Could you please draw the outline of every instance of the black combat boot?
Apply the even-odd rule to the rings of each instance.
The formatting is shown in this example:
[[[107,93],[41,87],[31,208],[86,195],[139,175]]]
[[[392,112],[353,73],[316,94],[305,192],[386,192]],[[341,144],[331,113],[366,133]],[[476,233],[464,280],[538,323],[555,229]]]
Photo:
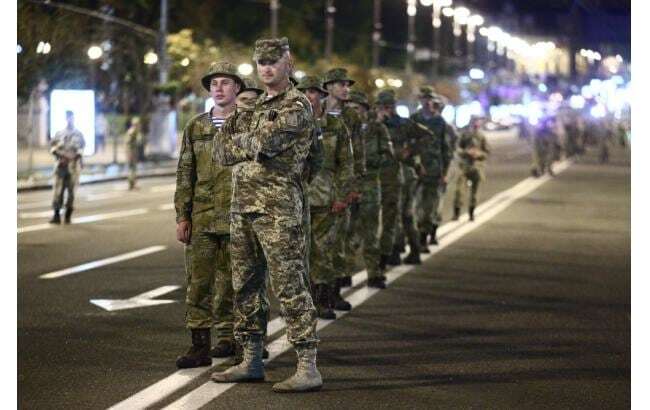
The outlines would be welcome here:
[[[336,315],[332,308],[331,303],[331,299],[329,287],[327,284],[314,284],[315,303],[318,317],[322,319],[332,320],[336,319]]]
[[[454,207],[454,213],[452,219],[453,221],[457,221],[459,219],[460,215],[460,208],[458,207]]]
[[[66,224],[70,224],[71,222],[71,217],[73,210],[73,208],[69,207],[71,208],[66,208],[65,215],[64,223]]]
[[[385,289],[386,287],[385,279],[382,279],[381,275],[376,277],[373,277],[368,279],[367,284],[368,287],[381,289]]]
[[[49,222],[49,223],[54,224],[60,224],[61,222],[60,213],[59,209],[55,209],[54,212],[52,219]]]
[[[540,175],[539,171],[537,170],[539,169],[534,168],[532,169],[531,170],[531,174],[534,178],[538,178]]]
[[[186,354],[177,358],[176,365],[179,369],[186,368],[192,368],[204,366],[209,366],[212,364],[212,360],[210,356],[210,347],[211,343],[210,338],[210,328],[201,328],[199,329],[191,329],[192,337],[192,345]]]
[[[389,265],[397,266],[402,264],[400,254],[400,252],[397,246],[394,246],[393,249],[392,253],[389,257],[387,261]]]
[[[428,250],[427,238],[428,234],[425,232],[421,232],[420,237],[420,249],[421,253],[430,253],[429,248]]]
[[[429,242],[430,245],[438,245],[437,234],[438,225],[436,224],[434,224],[430,233],[430,237]]]
[[[347,276],[340,278],[340,283],[341,287],[351,287],[352,285],[352,281],[351,276]]]
[[[470,221],[474,221],[474,209],[476,208],[472,207],[469,207],[469,219]]]
[[[420,254],[416,250],[415,252],[411,252],[404,260],[405,265],[406,264],[410,264],[417,265],[421,264]]]
[[[237,344],[232,340],[222,340],[218,341],[214,348],[211,349],[210,353],[211,357],[220,358],[232,356],[235,354]]]
[[[352,308],[350,303],[343,299],[341,295],[341,282],[342,278],[338,278],[332,288],[333,306],[334,310],[346,311],[350,311]]]

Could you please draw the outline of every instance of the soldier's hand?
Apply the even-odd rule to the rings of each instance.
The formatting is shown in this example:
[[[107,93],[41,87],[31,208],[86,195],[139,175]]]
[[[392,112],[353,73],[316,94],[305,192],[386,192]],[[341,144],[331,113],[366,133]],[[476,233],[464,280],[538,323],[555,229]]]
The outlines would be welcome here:
[[[190,244],[191,234],[191,222],[186,220],[177,223],[176,232],[176,237],[179,242],[186,244]]]
[[[347,204],[345,202],[335,201],[334,201],[332,205],[331,210],[332,212],[337,214],[342,212],[347,208]]]

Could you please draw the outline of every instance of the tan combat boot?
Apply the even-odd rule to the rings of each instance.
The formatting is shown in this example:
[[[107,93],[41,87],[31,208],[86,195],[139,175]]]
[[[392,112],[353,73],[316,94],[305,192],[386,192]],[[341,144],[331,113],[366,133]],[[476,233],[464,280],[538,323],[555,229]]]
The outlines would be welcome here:
[[[262,337],[251,336],[243,343],[243,360],[237,365],[233,366],[222,372],[216,372],[211,375],[211,380],[218,383],[247,382],[263,382],[265,377],[264,370],[264,365],[262,360],[263,346]]]
[[[309,349],[303,348],[296,349],[298,359],[297,366],[297,370],[295,374],[289,378],[281,382],[274,384],[272,388],[274,392],[283,393],[293,393],[315,391],[320,390],[323,384],[321,375],[316,366],[316,348]]]

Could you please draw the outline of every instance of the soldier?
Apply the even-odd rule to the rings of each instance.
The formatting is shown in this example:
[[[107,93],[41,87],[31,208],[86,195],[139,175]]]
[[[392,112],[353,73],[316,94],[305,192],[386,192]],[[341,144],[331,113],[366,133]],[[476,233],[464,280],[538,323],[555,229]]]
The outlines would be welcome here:
[[[533,138],[533,164],[531,169],[531,173],[534,177],[538,177],[547,172],[552,176],[554,175],[552,170],[553,152],[557,137],[554,129],[555,123],[553,117],[545,118],[536,130],[535,130]]]
[[[79,176],[82,166],[82,155],[85,144],[85,140],[83,135],[74,125],[74,113],[71,111],[66,111],[66,115],[67,127],[56,133],[50,144],[50,153],[55,157],[56,161],[54,172],[53,205],[54,214],[52,218],[49,222],[53,224],[61,224],[60,211],[63,201],[64,194],[67,190],[67,198],[65,206],[65,217],[64,222],[68,225],[71,221],[71,216],[73,211],[75,191],[79,181]]]
[[[409,255],[405,258],[404,262],[410,264],[421,264],[420,256],[419,235],[414,215],[415,199],[418,178],[427,175],[417,148],[421,145],[433,139],[433,134],[426,128],[409,119],[398,116],[395,109],[396,100],[393,90],[384,90],[377,96],[378,112],[378,117],[386,126],[389,130],[396,154],[403,165],[404,181],[401,192],[401,203],[400,211],[403,227],[403,231],[406,235],[410,249]],[[397,254],[399,259],[399,252],[395,242],[393,252]],[[399,233],[396,242],[399,237],[404,233]]]
[[[355,181],[351,186],[359,186],[366,172],[365,167],[365,147],[361,130],[361,121],[355,111],[344,105],[348,99],[350,87],[356,82],[349,77],[346,69],[338,67],[327,71],[323,79],[323,86],[329,94],[325,102],[324,110],[331,116],[341,116],[350,133],[353,148]],[[351,311],[351,305],[343,299],[340,293],[341,287],[351,286],[351,272],[354,267],[354,254],[351,242],[357,240],[357,232],[350,231],[350,223],[342,227],[346,233],[338,236],[337,249],[341,249],[335,257],[335,264],[343,268],[339,272],[339,276],[335,290],[335,310]],[[352,190],[346,202],[352,204],[347,214],[348,221],[358,218],[358,203],[361,199],[358,191]]]
[[[340,251],[338,236],[345,234],[344,227],[346,222],[345,211],[348,207],[347,198],[352,189],[351,185],[354,175],[352,149],[349,132],[341,117],[327,113],[322,109],[321,100],[329,95],[321,86],[319,79],[313,76],[304,76],[296,87],[307,96],[311,104],[318,127],[321,132],[322,156],[323,160],[320,171],[309,186],[308,194],[312,226],[311,235],[310,276],[314,285],[313,294],[319,317],[325,319],[335,319],[334,306],[334,293],[338,274],[334,260],[337,251]]]
[[[179,369],[211,365],[211,357],[224,357],[232,355],[235,349],[233,338],[233,294],[230,257],[230,227],[231,167],[216,165],[212,162],[213,136],[221,127],[226,119],[235,112],[237,93],[243,85],[235,66],[226,62],[212,63],[201,83],[215,102],[215,106],[208,112],[198,115],[189,121],[184,131],[177,172],[176,192],[174,197],[177,223],[177,239],[185,245],[185,255],[187,278],[186,311],[186,324],[192,335],[192,345],[186,354],[178,358],[176,363]],[[217,335],[217,344],[211,352],[211,328],[214,324]]]
[[[139,117],[133,117],[129,128],[126,133],[127,153],[127,160],[129,172],[128,178],[129,190],[135,189],[137,177],[137,168],[139,148],[143,141],[140,125],[140,121]]]
[[[422,86],[418,95],[422,108],[411,116],[411,120],[429,129],[433,133],[434,139],[422,139],[423,144],[419,150],[427,174],[420,179],[422,217],[418,224],[420,231],[420,247],[423,253],[429,253],[428,247],[427,236],[431,235],[431,244],[437,244],[436,234],[441,218],[438,212],[440,200],[440,193],[447,181],[447,175],[452,156],[452,152],[447,135],[447,125],[441,114],[441,100],[435,95],[432,86]]]
[[[236,133],[229,123],[236,121],[236,116],[229,119],[223,130],[215,135],[214,160],[221,165],[233,165],[233,190],[231,212],[231,248],[236,319],[235,336],[243,347],[243,362],[222,372],[212,373],[211,380],[222,383],[264,380],[264,365],[262,361],[263,336],[266,325],[268,307],[262,301],[266,276],[256,267],[266,263],[272,287],[280,303],[287,325],[288,340],[295,348],[298,359],[297,371],[292,377],[273,386],[275,392],[294,392],[316,390],[322,388],[322,378],[316,367],[317,344],[316,325],[316,312],[305,276],[305,239],[303,231],[303,172],[313,139],[313,120],[309,101],[288,81],[293,66],[287,37],[279,39],[256,40],[254,58],[256,62],[258,75],[266,90],[257,101],[248,131]],[[256,252],[257,243],[263,250],[263,256]]]
[[[237,106],[243,108],[249,109],[253,109],[255,105],[257,99],[263,92],[263,90],[259,88],[254,80],[249,78],[243,78],[244,86],[239,92],[237,96]]]
[[[480,130],[481,123],[479,117],[472,117],[469,126],[462,134],[458,143],[458,165],[459,171],[456,183],[456,188],[454,200],[454,213],[453,220],[459,220],[460,212],[468,182],[471,183],[469,203],[469,217],[470,221],[474,221],[474,211],[477,201],[477,195],[480,182],[485,179],[484,172],[484,165],[489,153],[489,148],[486,138]]]
[[[357,218],[350,220],[353,227],[350,231],[357,232],[360,236],[363,249],[363,256],[368,276],[367,286],[382,289],[386,288],[384,272],[386,265],[382,263],[379,242],[379,227],[381,203],[381,195],[380,176],[385,156],[391,149],[389,132],[385,126],[374,118],[370,118],[369,111],[370,107],[366,95],[360,91],[352,90],[350,94],[350,98],[346,105],[355,110],[362,121],[363,140],[365,144],[366,162],[366,174],[363,178],[361,196]]]

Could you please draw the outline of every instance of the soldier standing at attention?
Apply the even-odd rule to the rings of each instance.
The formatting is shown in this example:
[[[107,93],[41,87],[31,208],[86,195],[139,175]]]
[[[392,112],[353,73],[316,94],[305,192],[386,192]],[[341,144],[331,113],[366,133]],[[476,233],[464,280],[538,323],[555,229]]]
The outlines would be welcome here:
[[[390,151],[390,137],[385,125],[370,116],[367,96],[360,91],[352,90],[348,101],[346,105],[355,110],[361,119],[364,136],[366,159],[366,174],[363,178],[361,196],[359,204],[359,211],[356,219],[352,219],[351,224],[356,226],[352,230],[360,235],[363,256],[368,276],[367,286],[381,289],[386,288],[384,272],[386,265],[381,263],[381,254],[379,244],[379,226],[381,203],[381,194],[380,176],[385,155]]]
[[[137,168],[139,148],[143,141],[139,117],[133,117],[129,128],[126,133],[127,153],[127,160],[129,172],[128,178],[129,190],[135,189],[137,178]]]
[[[363,182],[363,178],[366,172],[365,167],[365,147],[361,130],[361,121],[356,112],[344,104],[349,98],[350,87],[356,82],[348,77],[347,69],[338,67],[328,70],[323,79],[323,87],[330,93],[325,102],[324,111],[332,116],[340,116],[349,130],[353,148],[355,181],[351,185],[357,187]],[[335,256],[335,265],[341,266],[334,295],[335,301],[335,309],[345,311],[351,310],[351,305],[343,299],[340,293],[341,287],[351,285],[351,272],[354,267],[354,253],[350,241],[358,241],[358,234],[352,229],[358,229],[357,224],[350,224],[349,221],[357,219],[359,210],[358,203],[361,199],[358,191],[352,190],[346,200],[351,205],[347,215],[348,223],[341,228],[345,231],[337,237],[337,248],[338,252]]]
[[[67,191],[67,198],[65,206],[65,217],[64,222],[68,225],[71,221],[71,216],[73,211],[75,191],[79,181],[79,176],[82,166],[82,155],[85,144],[84,136],[74,125],[74,113],[71,111],[66,111],[66,119],[67,123],[66,128],[57,132],[52,140],[50,144],[50,152],[57,160],[54,172],[53,205],[54,216],[49,222],[53,224],[61,224],[60,211],[62,206],[65,192]]]
[[[470,221],[474,221],[474,211],[477,201],[477,195],[480,183],[485,179],[484,172],[484,165],[489,153],[489,148],[486,138],[480,130],[481,123],[479,117],[472,117],[467,129],[462,134],[458,143],[459,173],[456,184],[456,189],[454,201],[454,213],[453,220],[458,220],[463,202],[463,198],[467,189],[468,180],[471,183],[469,203],[469,217]]]
[[[237,95],[237,106],[246,109],[254,109],[254,107],[258,97],[263,93],[263,90],[259,88],[254,80],[249,78],[243,78],[244,85]]]
[[[411,116],[412,120],[425,127],[433,133],[433,139],[423,139],[419,151],[427,174],[420,179],[422,214],[422,218],[418,223],[420,234],[420,245],[422,253],[429,253],[427,237],[430,233],[431,239],[431,244],[437,244],[436,234],[441,218],[438,212],[440,197],[440,192],[447,181],[447,174],[452,156],[452,151],[446,133],[447,125],[438,109],[440,105],[433,105],[436,99],[433,88],[429,86],[420,87],[418,97],[422,106],[420,110]]]
[[[186,354],[178,358],[176,364],[180,369],[211,365],[211,357],[225,357],[235,354],[235,345],[233,339],[233,295],[230,256],[230,225],[231,171],[230,167],[213,164],[213,137],[228,117],[235,112],[237,93],[243,85],[235,66],[224,61],[212,64],[202,80],[203,87],[208,90],[216,105],[212,109],[191,119],[185,127],[177,172],[176,190],[174,195],[177,225],[177,239],[185,245],[185,255],[187,279],[186,306],[186,324],[192,335],[192,345]],[[211,352],[211,328],[214,324],[217,335],[217,344]]]
[[[554,129],[555,125],[555,121],[551,116],[541,121],[542,122],[534,132],[533,139],[533,162],[531,170],[531,174],[535,177],[541,176],[546,172],[553,176],[552,166],[553,158],[553,148],[557,139],[557,137]]]
[[[256,40],[253,59],[257,64],[257,72],[266,90],[256,103],[248,131],[235,133],[227,123],[223,131],[215,134],[214,159],[220,165],[233,165],[233,191],[231,211],[231,247],[235,309],[236,314],[235,335],[243,348],[243,362],[222,372],[212,373],[211,380],[220,383],[264,381],[264,365],[262,361],[263,336],[266,326],[268,306],[262,303],[266,277],[257,267],[266,263],[272,287],[280,303],[282,312],[287,324],[287,337],[296,350],[298,360],[297,371],[292,377],[273,386],[275,392],[297,392],[315,390],[322,388],[322,378],[316,367],[317,344],[316,325],[316,312],[305,276],[305,238],[303,228],[303,172],[313,139],[313,118],[309,101],[288,80],[293,66],[287,37],[279,39]],[[263,256],[256,252],[258,243],[263,250]],[[236,121],[236,116],[228,121]]]

